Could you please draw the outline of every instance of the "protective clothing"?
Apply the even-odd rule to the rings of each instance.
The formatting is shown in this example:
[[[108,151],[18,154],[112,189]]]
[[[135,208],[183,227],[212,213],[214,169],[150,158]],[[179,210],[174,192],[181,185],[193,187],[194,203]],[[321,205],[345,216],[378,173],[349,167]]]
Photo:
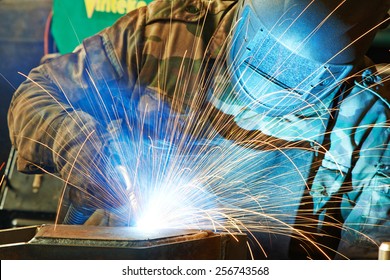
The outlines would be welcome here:
[[[75,142],[66,146],[68,148],[63,148],[63,155],[62,159],[63,165],[57,164],[60,174],[68,188],[67,197],[69,201],[69,208],[62,222],[65,224],[82,224],[86,222],[96,209],[104,209],[109,212],[120,212],[120,217],[110,219],[111,224],[114,219],[117,225],[129,226],[131,222],[131,211],[136,209],[135,200],[131,198],[134,194],[134,189],[131,183],[127,178],[128,174],[122,170],[123,166],[123,160],[113,151],[117,150],[112,146],[118,145],[117,141],[112,140],[112,135],[99,135],[99,137],[87,137],[82,144]],[[76,155],[75,159],[69,159],[68,156],[71,155],[73,150]],[[95,148],[100,145],[100,149]]]
[[[261,247],[269,258],[279,259],[299,257],[294,249],[289,256],[293,236],[305,251],[304,257],[322,257],[376,258],[377,244],[390,238],[389,155],[389,87],[387,70],[375,66],[366,59],[351,80],[325,102],[330,106],[319,106],[318,110],[301,110],[286,116],[266,116],[248,105],[231,78],[231,66],[227,63],[229,42],[234,43],[232,31],[240,22],[235,21],[239,4],[235,1],[208,0],[156,1],[123,17],[111,27],[88,39],[74,52],[49,61],[33,70],[15,94],[9,110],[9,125],[11,138],[18,151],[18,169],[27,172],[37,172],[39,168],[59,172],[57,154],[75,159],[81,147],[61,153],[62,145],[54,145],[53,140],[69,134],[80,137],[79,143],[84,143],[88,135],[95,130],[101,135],[113,130],[130,132],[130,138],[136,145],[147,139],[152,143],[174,142],[179,152],[188,152],[188,142],[195,142],[199,147],[195,150],[201,154],[190,159],[190,165],[164,173],[145,171],[152,180],[176,178],[186,174],[216,191],[221,203],[247,227],[255,232],[261,246],[257,246],[257,257],[264,257]],[[64,116],[67,125],[52,125],[58,116]],[[131,173],[137,174],[137,165],[127,164]],[[79,128],[89,124],[86,134]],[[129,149],[121,157],[135,154]],[[159,158],[152,149],[150,154],[155,160]],[[336,62],[341,64],[350,62],[347,58]],[[342,230],[334,235],[328,229]],[[233,220],[229,223],[234,227],[240,225]],[[307,248],[314,246],[319,255]],[[327,247],[337,251],[324,252]],[[358,253],[355,248],[367,250]],[[134,127],[138,128],[135,134],[131,132]],[[170,128],[170,133],[160,133]],[[179,138],[184,134],[185,142]],[[212,152],[213,158],[206,157]]]
[[[375,32],[384,20],[390,5],[390,1],[342,1],[338,0],[324,1],[298,0],[289,1],[283,0],[272,1],[262,0],[245,0],[238,14],[238,20],[229,52],[229,67],[240,98],[254,111],[272,116],[282,116],[296,113],[312,108],[317,109],[329,106],[329,97],[363,64],[362,60],[370,45]]]

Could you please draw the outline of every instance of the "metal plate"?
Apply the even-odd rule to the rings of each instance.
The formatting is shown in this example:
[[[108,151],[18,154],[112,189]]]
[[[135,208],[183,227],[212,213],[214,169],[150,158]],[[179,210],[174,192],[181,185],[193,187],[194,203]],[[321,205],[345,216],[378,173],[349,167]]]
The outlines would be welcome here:
[[[149,259],[164,260],[175,259],[247,259],[247,239],[245,234],[214,233],[209,231],[166,229],[153,232],[144,232],[134,228],[124,227],[107,227],[60,225],[36,226],[36,233],[31,239],[31,226],[26,233],[26,240],[20,239],[22,228],[7,231],[7,242],[0,240],[0,259]],[[11,240],[9,236],[18,236],[18,240]],[[5,235],[0,232],[0,238]]]

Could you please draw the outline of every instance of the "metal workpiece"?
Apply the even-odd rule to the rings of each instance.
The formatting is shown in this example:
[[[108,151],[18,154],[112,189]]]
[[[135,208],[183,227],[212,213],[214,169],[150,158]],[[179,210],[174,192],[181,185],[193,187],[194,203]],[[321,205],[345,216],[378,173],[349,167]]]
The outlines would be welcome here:
[[[160,260],[181,259],[185,260],[206,259],[247,259],[247,234],[216,233],[211,231],[197,230],[165,229],[150,231],[145,231],[130,227],[105,227],[74,225],[43,225],[38,227],[19,228],[0,231],[0,259],[37,259],[41,260],[52,259],[121,259]],[[13,240],[13,236],[18,237]]]

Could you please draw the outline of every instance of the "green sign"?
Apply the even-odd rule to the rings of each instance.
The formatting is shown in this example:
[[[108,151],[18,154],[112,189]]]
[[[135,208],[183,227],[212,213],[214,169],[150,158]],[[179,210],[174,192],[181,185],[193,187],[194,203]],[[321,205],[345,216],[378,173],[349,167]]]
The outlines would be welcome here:
[[[76,46],[80,44],[83,39],[92,35],[113,24],[118,18],[131,11],[139,7],[144,6],[151,2],[153,0],[54,0],[53,11],[52,33],[55,41],[58,48],[59,52],[64,53],[72,52]]]

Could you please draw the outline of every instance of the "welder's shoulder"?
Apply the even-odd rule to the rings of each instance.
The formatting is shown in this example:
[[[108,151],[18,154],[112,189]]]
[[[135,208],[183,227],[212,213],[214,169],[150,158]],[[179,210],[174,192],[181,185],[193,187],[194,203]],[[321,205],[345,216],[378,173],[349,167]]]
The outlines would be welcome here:
[[[213,1],[207,0],[153,0],[146,8],[146,23],[149,24],[155,22],[164,21],[168,20],[171,21],[194,22],[198,22],[202,18],[209,13],[214,14],[218,13],[224,10],[231,5],[238,1],[236,0],[217,0]]]
[[[114,25],[116,25],[120,28],[125,29],[133,27],[137,28],[141,25],[156,23],[161,22],[169,24],[173,21],[191,22],[195,22],[197,21],[208,13],[212,13],[216,11],[221,11],[228,6],[227,3],[231,3],[239,0],[215,0],[210,2],[210,0],[155,0],[144,6],[142,6],[137,9],[131,11],[116,21]]]

